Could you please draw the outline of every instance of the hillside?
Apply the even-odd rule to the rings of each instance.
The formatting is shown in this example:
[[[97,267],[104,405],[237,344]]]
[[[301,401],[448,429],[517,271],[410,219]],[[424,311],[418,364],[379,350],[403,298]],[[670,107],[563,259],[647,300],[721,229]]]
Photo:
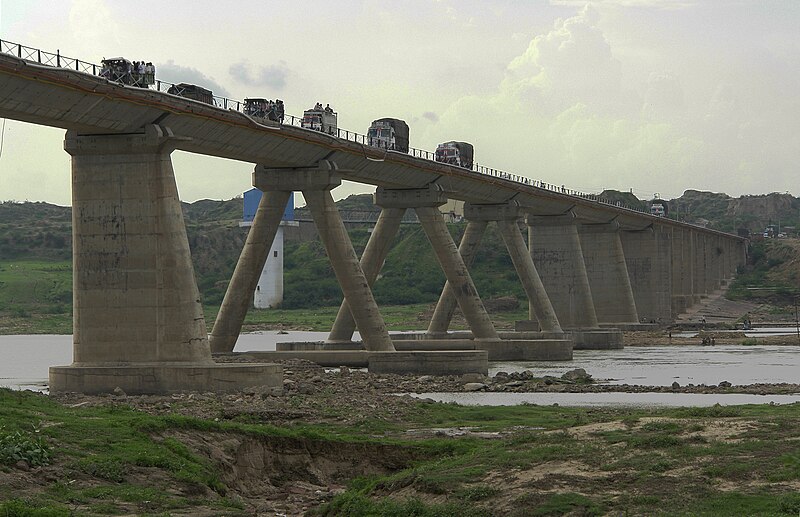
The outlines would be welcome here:
[[[0,312],[39,312],[58,314],[71,312],[71,209],[46,203],[26,203],[0,202]],[[242,198],[223,201],[203,200],[183,206],[196,277],[204,303],[211,306],[220,304],[246,237],[246,229],[238,227],[242,211]],[[667,201],[671,215],[692,222],[728,231],[744,227],[759,235],[767,224],[781,224],[781,231],[796,235],[800,201],[786,193],[732,198],[724,194],[688,190],[679,198]],[[430,303],[436,300],[445,278],[419,225],[403,224],[374,291],[380,304]],[[288,240],[285,245],[285,308],[298,308],[337,305],[342,297],[324,250],[318,241],[299,242]],[[754,296],[747,287],[770,286],[788,290],[800,284],[800,266],[795,258],[800,249],[792,239],[768,239],[754,244],[750,266],[742,270],[733,295],[741,297]],[[471,270],[477,287],[485,298],[508,295],[524,300],[524,294],[499,236],[491,225]],[[344,213],[355,211],[360,214],[374,209],[369,195],[355,195],[336,203]],[[365,227],[350,230],[356,253],[361,253],[370,234]],[[630,205],[641,202],[630,193],[604,191],[604,197]],[[457,242],[464,228],[464,223],[449,226]]]

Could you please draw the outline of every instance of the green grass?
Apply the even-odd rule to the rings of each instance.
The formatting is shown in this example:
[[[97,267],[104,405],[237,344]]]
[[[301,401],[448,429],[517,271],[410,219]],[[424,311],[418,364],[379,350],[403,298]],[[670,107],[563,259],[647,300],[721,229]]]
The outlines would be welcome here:
[[[72,267],[70,261],[18,260],[1,260],[0,265],[0,334],[39,334],[44,333],[67,334],[72,332]]]
[[[236,514],[244,509],[239,499],[225,486],[215,465],[177,437],[200,434],[209,439],[238,436],[259,440],[330,442],[332,449],[361,451],[367,445],[380,445],[406,455],[408,467],[389,474],[354,480],[347,491],[317,510],[317,515],[367,515],[474,516],[493,515],[492,509],[510,495],[497,475],[542,471],[548,474],[516,495],[509,515],[653,515],[797,515],[800,499],[792,493],[769,488],[800,480],[800,462],[795,444],[800,436],[800,404],[653,410],[524,406],[490,408],[424,403],[409,406],[404,414],[378,413],[363,416],[360,426],[298,424],[286,429],[252,421],[208,420],[176,415],[153,416],[122,406],[67,408],[37,394],[0,390],[0,418],[6,435],[36,435],[53,452],[50,461],[65,473],[36,495],[22,498],[7,487],[0,487],[0,515],[70,515],[63,510],[81,508],[81,513],[104,514],[133,513],[153,514],[190,513],[192,507],[216,508],[219,514]],[[500,438],[406,439],[404,429],[455,426],[504,431]],[[707,430],[709,420],[746,419],[750,422],[735,441],[693,438],[693,434]],[[553,465],[582,465],[601,474],[599,478],[582,478],[551,470]],[[619,429],[578,436],[569,432],[572,427],[618,421]],[[741,483],[742,490],[717,490],[718,482]],[[193,496],[182,495],[175,487],[192,487]],[[401,491],[408,495],[399,498],[387,496]],[[436,505],[424,500],[435,497]]]

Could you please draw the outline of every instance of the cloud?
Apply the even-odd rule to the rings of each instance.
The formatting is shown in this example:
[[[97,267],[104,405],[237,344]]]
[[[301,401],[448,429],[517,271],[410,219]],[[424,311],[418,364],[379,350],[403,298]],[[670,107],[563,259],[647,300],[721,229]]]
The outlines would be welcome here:
[[[580,7],[589,4],[609,6],[614,6],[626,8],[650,8],[664,10],[679,10],[693,7],[697,4],[697,0],[551,0],[551,5],[571,6]]]
[[[103,0],[74,0],[70,9],[68,20],[71,33],[83,41],[94,43],[113,41],[119,43],[119,27],[110,10]]]
[[[185,83],[197,85],[212,90],[215,96],[230,97],[230,93],[212,78],[207,76],[195,68],[187,67],[175,64],[173,60],[169,60],[165,63],[157,63],[156,68],[157,78],[160,80],[175,83]]]
[[[435,112],[427,111],[422,114],[422,117],[430,121],[435,123],[439,121],[439,117]]]
[[[653,192],[669,190],[661,187],[668,183],[695,184],[705,146],[703,140],[685,131],[681,114],[685,112],[684,95],[678,79],[665,73],[654,74],[638,89],[623,85],[621,65],[599,25],[597,10],[587,5],[576,16],[556,21],[549,32],[535,36],[525,51],[510,62],[504,78],[493,95],[462,97],[442,114],[440,123],[427,129],[431,140],[448,139],[467,120],[481,120],[473,138],[481,161],[537,179],[586,191],[594,192],[607,188],[656,188]]]
[[[248,64],[244,61],[231,65],[228,70],[230,75],[238,81],[246,85],[253,86],[264,86],[274,90],[283,90],[287,83],[288,78],[291,73],[285,61],[282,60],[275,64],[259,67],[254,74],[252,73]]]

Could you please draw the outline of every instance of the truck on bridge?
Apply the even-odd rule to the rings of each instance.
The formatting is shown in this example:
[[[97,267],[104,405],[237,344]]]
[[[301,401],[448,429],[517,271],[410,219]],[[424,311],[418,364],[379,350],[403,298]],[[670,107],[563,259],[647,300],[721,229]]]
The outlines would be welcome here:
[[[438,145],[435,154],[435,161],[445,163],[472,170],[473,165],[473,145],[465,142],[450,141]]]
[[[328,105],[323,108],[321,103],[317,103],[314,107],[304,111],[303,118],[301,122],[301,127],[333,135],[337,135],[337,113]]]
[[[137,62],[133,62],[121,57],[102,59],[101,64],[100,76],[106,79],[124,84],[143,88],[147,88],[155,83],[155,68],[151,63]]]
[[[282,100],[278,99],[274,101],[262,98],[246,98],[244,101],[244,106],[243,110],[245,114],[253,117],[270,120],[270,121],[282,123],[284,118],[284,104]]]
[[[660,197],[657,193],[649,203],[649,206],[651,215],[658,217],[667,217],[669,214],[669,206],[667,201],[660,198]]]
[[[408,153],[409,149],[409,129],[407,124],[402,120],[391,118],[382,118],[373,121],[368,131],[369,145],[376,147]]]
[[[192,99],[201,102],[214,106],[214,100],[212,91],[199,86],[186,83],[179,83],[169,87],[167,93],[174,95]]]

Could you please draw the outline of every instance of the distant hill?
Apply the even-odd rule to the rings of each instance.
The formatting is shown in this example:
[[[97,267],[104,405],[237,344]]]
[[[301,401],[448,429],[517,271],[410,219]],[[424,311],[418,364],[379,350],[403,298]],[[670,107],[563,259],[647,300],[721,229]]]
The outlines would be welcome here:
[[[220,304],[248,231],[238,226],[242,215],[242,198],[221,201],[205,200],[182,204],[196,276],[204,303]],[[732,198],[724,194],[687,190],[681,197],[666,201],[670,208],[670,216],[724,231],[746,228],[759,236],[767,224],[780,224],[783,231],[795,235],[800,224],[800,200],[785,193]],[[62,262],[71,260],[71,208],[44,203],[0,202],[0,261],[18,260]],[[435,301],[445,279],[419,225],[403,225],[375,288],[375,295],[380,303],[397,304]],[[324,250],[319,242],[285,242],[285,307],[304,307],[337,304],[342,298]],[[501,240],[491,225],[471,271],[479,291],[486,298],[508,294],[523,298],[523,293]],[[361,213],[375,211],[370,195],[354,195],[336,203],[343,212]],[[628,192],[604,191],[601,197],[630,206],[648,207],[648,202],[640,200]],[[357,254],[362,251],[370,234],[367,228],[350,231]],[[782,247],[773,251],[781,257],[761,261],[759,268],[791,263]],[[765,274],[753,278],[776,282],[797,281],[792,268],[775,278]],[[464,223],[450,227],[457,241],[464,228]],[[58,300],[69,301],[68,291],[49,296]],[[59,283],[61,289],[70,290],[69,281]]]

